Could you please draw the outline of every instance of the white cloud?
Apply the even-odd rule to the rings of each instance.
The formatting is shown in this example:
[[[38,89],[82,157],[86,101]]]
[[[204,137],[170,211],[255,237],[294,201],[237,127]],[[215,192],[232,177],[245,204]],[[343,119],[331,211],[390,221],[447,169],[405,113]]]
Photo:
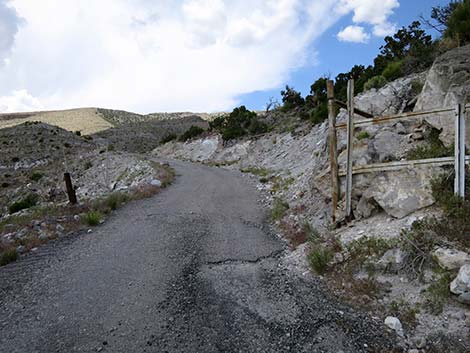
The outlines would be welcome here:
[[[18,91],[13,91],[12,94],[13,95],[0,97],[0,112],[6,112],[31,111],[35,111],[43,109],[43,107],[40,103],[39,100],[30,95],[26,90],[20,90]]]
[[[365,43],[370,39],[370,35],[366,32],[364,27],[351,25],[345,28],[338,33],[337,36],[340,41],[348,42],[361,43]]]
[[[4,110],[30,110],[24,100],[28,96],[33,106],[55,109],[89,106],[108,107],[142,112],[191,110],[196,111],[213,111],[231,109],[242,94],[279,87],[288,77],[293,69],[312,61],[315,53],[312,44],[326,30],[339,19],[336,0],[99,0],[12,0],[8,3],[25,22],[19,27],[17,17],[9,33],[10,40],[0,52],[8,59],[0,70],[0,100]],[[340,10],[344,12],[359,10],[358,6],[346,11],[345,2]],[[0,10],[5,4],[5,0],[0,0]]]
[[[353,22],[357,24],[362,23],[372,25],[374,35],[380,37],[393,34],[396,30],[396,25],[390,22],[389,18],[400,5],[398,0],[341,0],[337,10],[339,14],[344,15],[353,12]]]

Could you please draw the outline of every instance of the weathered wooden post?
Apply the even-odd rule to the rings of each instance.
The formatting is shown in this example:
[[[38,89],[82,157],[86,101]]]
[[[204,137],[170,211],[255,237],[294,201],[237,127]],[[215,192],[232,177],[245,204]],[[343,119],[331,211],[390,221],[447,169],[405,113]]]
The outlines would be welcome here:
[[[465,198],[465,133],[465,109],[466,109],[464,104],[459,104],[456,108],[455,129],[455,181],[454,186],[455,194],[463,198]]]
[[[334,224],[336,221],[336,214],[340,192],[338,167],[337,154],[337,143],[336,120],[335,102],[334,91],[334,84],[332,80],[328,80],[327,83],[328,110],[329,124],[329,143],[330,163],[331,179],[332,201],[332,220]]]
[[[353,175],[352,170],[352,152],[353,146],[354,124],[353,118],[354,114],[354,80],[352,79],[348,81],[347,98],[348,121],[347,122],[347,162],[346,185],[346,215],[345,213],[346,220],[350,220],[352,217],[352,179]]]
[[[66,186],[67,193],[69,201],[72,205],[77,204],[77,199],[74,187],[73,186],[71,178],[70,173],[66,172],[65,174],[64,172],[64,179]]]

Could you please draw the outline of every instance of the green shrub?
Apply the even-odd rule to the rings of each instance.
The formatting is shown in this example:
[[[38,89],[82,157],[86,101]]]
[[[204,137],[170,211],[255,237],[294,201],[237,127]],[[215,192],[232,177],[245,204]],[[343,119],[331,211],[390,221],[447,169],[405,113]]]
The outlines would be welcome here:
[[[90,169],[93,165],[94,164],[90,161],[86,161],[84,165],[84,169],[86,170]]]
[[[368,139],[370,136],[368,132],[366,131],[361,131],[361,132],[357,134],[357,139],[359,140]]]
[[[9,206],[9,210],[10,214],[12,214],[20,211],[26,209],[30,208],[36,205],[36,204],[38,200],[38,195],[34,194],[29,194],[26,198],[17,202],[16,202]]]
[[[229,115],[218,117],[211,122],[210,123],[210,129],[215,130],[220,132],[224,141],[226,141],[242,137],[248,135],[254,135],[266,133],[268,130],[268,125],[260,120],[255,112],[249,111],[245,106],[236,107]]]
[[[386,68],[384,70],[382,74],[382,75],[386,80],[391,81],[395,80],[403,76],[402,70],[402,66],[403,62],[401,61],[396,61],[388,64]]]
[[[205,130],[198,126],[195,126],[193,125],[184,133],[180,136],[179,141],[184,142],[190,139],[192,139],[201,135]]]
[[[281,93],[283,104],[283,110],[286,111],[297,108],[299,108],[303,107],[305,103],[305,99],[301,96],[301,93],[288,86],[286,86],[285,90],[281,91]]]
[[[272,172],[272,171],[266,168],[251,167],[245,168],[241,169],[241,172],[244,173],[248,173],[261,177],[266,177],[273,173]]]
[[[333,259],[333,254],[331,250],[325,247],[316,247],[312,249],[308,257],[308,261],[311,267],[317,274],[322,275],[327,271],[329,262]]]
[[[442,313],[445,304],[448,300],[451,294],[450,291],[450,283],[452,280],[452,276],[447,272],[441,275],[439,279],[432,283],[427,289],[425,294],[426,300],[426,307],[429,312],[433,314],[438,315]]]
[[[400,248],[405,252],[404,269],[411,277],[416,278],[421,277],[425,268],[437,266],[431,254],[431,252],[438,246],[443,244],[445,238],[441,238],[436,234],[435,229],[438,221],[433,218],[427,218],[425,219],[414,222],[410,230],[402,230],[401,235],[401,241]]]
[[[266,124],[258,119],[257,118],[253,118],[247,128],[249,134],[254,135],[262,134],[267,132],[268,128],[267,124]]]
[[[40,180],[40,179],[45,175],[40,172],[33,172],[30,178],[32,178],[30,179],[36,182]]]
[[[18,256],[16,249],[8,249],[1,253],[0,258],[0,266],[3,266],[8,264],[17,260]]]
[[[452,155],[454,150],[454,146],[446,147],[439,138],[440,131],[436,129],[432,129],[428,137],[427,136],[426,144],[422,146],[418,146],[408,151],[407,155],[407,159],[410,160],[429,159],[434,158],[447,157]]]
[[[98,211],[89,211],[84,215],[83,219],[86,224],[90,226],[95,226],[99,225],[102,219],[102,214]]]
[[[319,124],[328,119],[328,104],[325,102],[321,102],[323,103],[318,104],[311,113],[310,116],[310,120],[314,125]]]
[[[286,213],[289,209],[289,204],[284,201],[278,198],[274,200],[273,206],[270,213],[270,219],[274,221],[282,219],[285,215]]]
[[[176,134],[170,134],[166,135],[161,141],[161,144],[165,144],[172,141],[176,140],[177,138]]]
[[[446,37],[456,40],[459,45],[464,45],[470,43],[470,0],[463,0],[456,5],[456,7],[448,19],[447,24],[447,29],[445,33]]]
[[[109,195],[105,200],[105,202],[106,206],[110,208],[111,210],[115,210],[119,208],[123,204],[127,202],[129,198],[128,195],[120,192],[114,192]]]
[[[312,226],[309,222],[305,221],[302,227],[303,232],[305,232],[308,242],[313,243],[311,244],[316,244],[321,238],[320,232],[316,229],[312,227]]]
[[[381,76],[375,76],[368,80],[364,85],[364,91],[367,91],[373,89],[373,88],[378,89],[386,85],[387,83],[387,79],[384,77],[380,75]]]
[[[402,300],[399,301],[392,301],[389,305],[387,313],[389,316],[393,316],[398,318],[403,324],[406,329],[411,330],[417,327],[418,321],[416,316],[419,312],[419,307],[413,306],[409,303]]]

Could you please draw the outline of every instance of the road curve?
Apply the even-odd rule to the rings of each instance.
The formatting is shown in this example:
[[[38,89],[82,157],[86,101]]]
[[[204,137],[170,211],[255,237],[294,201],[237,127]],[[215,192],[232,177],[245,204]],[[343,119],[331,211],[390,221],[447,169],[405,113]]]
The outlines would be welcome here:
[[[75,236],[44,246],[35,254],[0,269],[0,352],[182,352],[201,353],[232,352],[393,352],[393,341],[379,323],[335,301],[316,280],[303,278],[282,265],[281,257],[286,250],[284,244],[271,233],[265,222],[265,210],[257,201],[260,197],[255,188],[236,172],[181,162],[171,162],[179,175],[174,185],[155,197],[126,205],[92,233]]]

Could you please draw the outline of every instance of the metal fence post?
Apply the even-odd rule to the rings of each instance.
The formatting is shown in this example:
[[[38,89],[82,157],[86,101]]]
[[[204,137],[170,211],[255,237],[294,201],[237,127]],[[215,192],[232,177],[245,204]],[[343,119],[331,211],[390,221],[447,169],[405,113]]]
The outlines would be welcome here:
[[[465,199],[465,104],[459,104],[456,109],[455,128],[455,182],[454,186],[455,194]]]
[[[333,223],[336,222],[336,214],[340,192],[339,179],[338,163],[337,158],[337,143],[336,120],[335,104],[334,89],[334,84],[332,80],[328,80],[327,83],[328,110],[329,124],[329,142],[330,164],[331,177],[332,199],[332,219]]]
[[[354,113],[354,80],[352,79],[348,81],[347,98],[348,117],[347,126],[347,159],[346,192],[346,219],[350,219],[352,215],[352,177],[353,179],[352,162],[353,136],[354,132],[354,123],[353,119]]]

